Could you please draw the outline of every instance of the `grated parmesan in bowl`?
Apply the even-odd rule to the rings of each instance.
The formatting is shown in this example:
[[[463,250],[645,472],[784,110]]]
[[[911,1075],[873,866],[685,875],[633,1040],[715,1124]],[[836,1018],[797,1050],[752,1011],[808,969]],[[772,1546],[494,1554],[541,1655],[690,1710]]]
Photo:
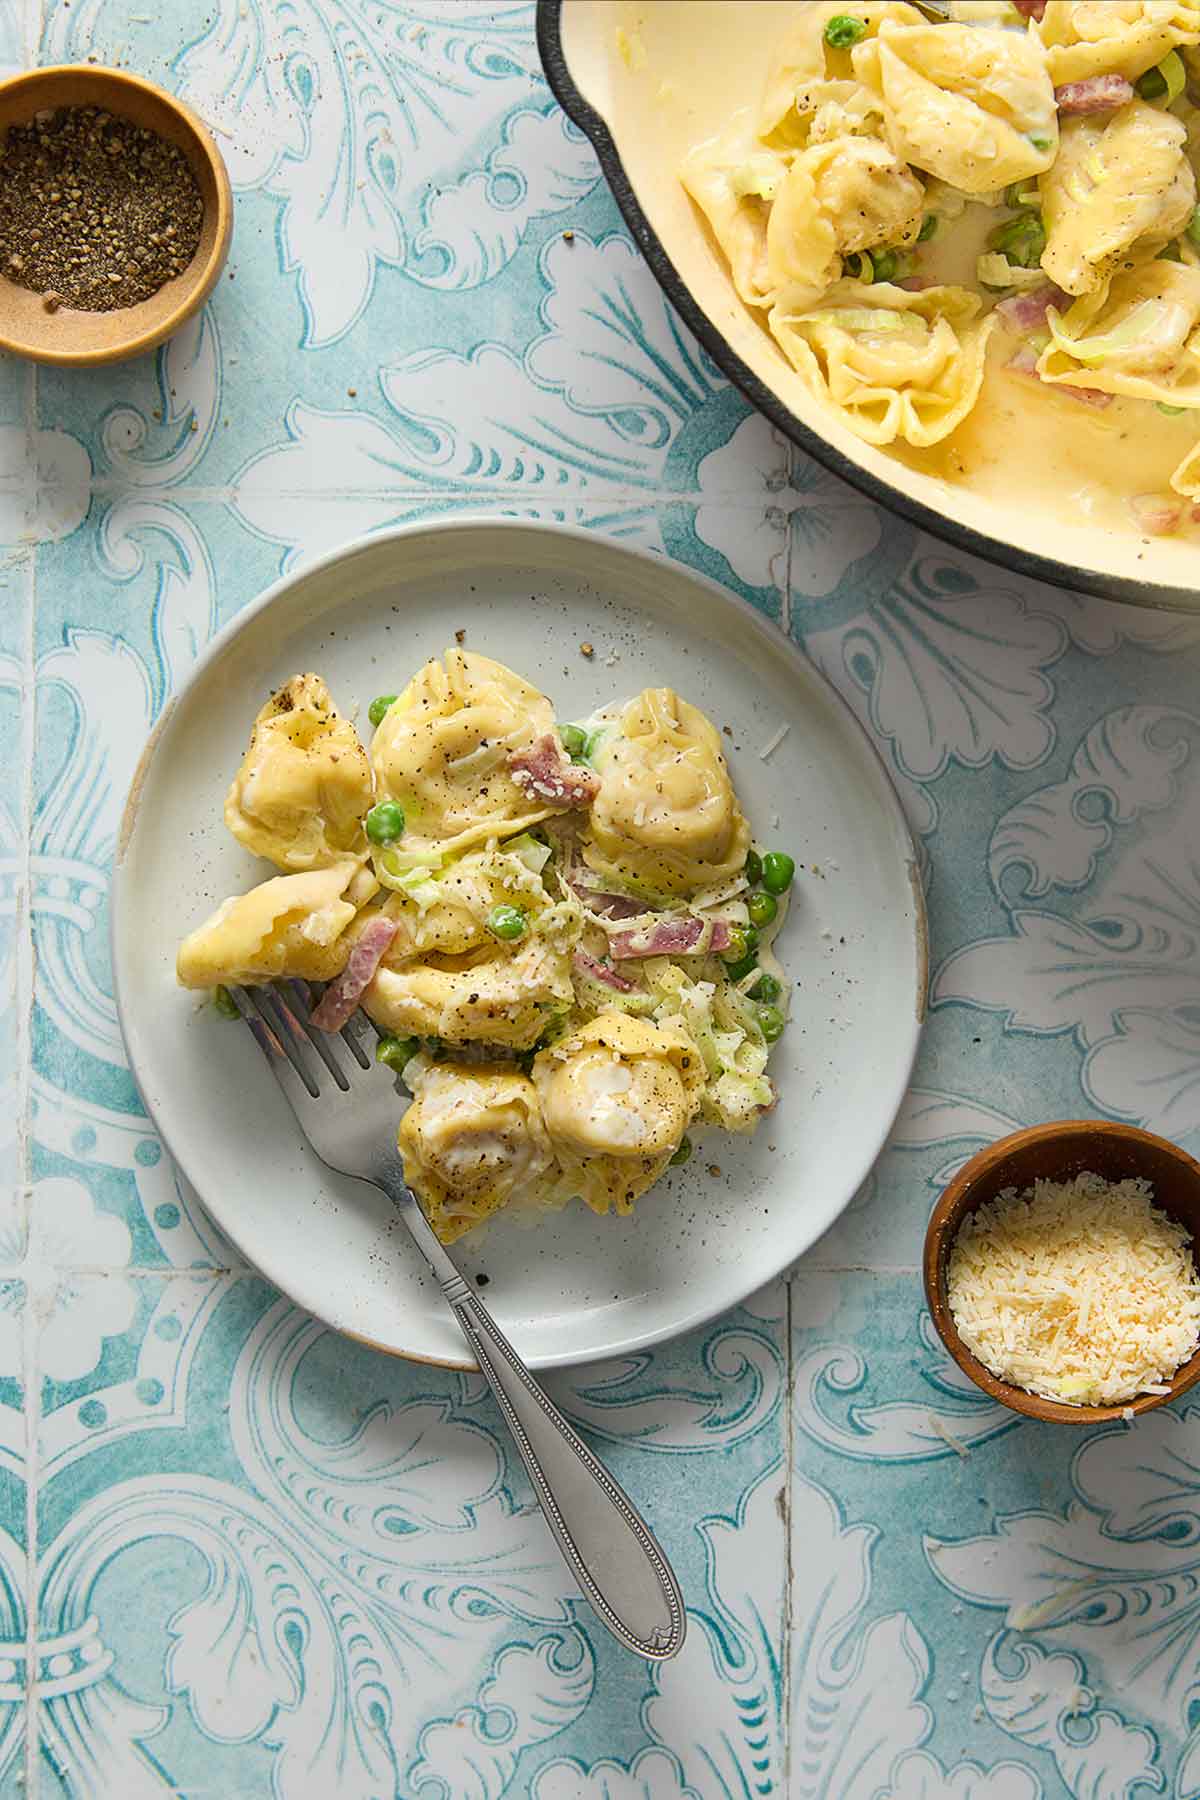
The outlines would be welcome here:
[[[1189,1232],[1153,1205],[1153,1189],[1146,1179],[1130,1178],[1111,1183],[1091,1172],[1064,1181],[1040,1180],[1023,1192],[1008,1188],[964,1218],[950,1251],[946,1274],[946,1298],[957,1329],[968,1349],[994,1376],[1040,1397],[1076,1406],[1119,1405],[1140,1395],[1165,1393],[1176,1370],[1194,1354],[1200,1341],[1200,1289]]]

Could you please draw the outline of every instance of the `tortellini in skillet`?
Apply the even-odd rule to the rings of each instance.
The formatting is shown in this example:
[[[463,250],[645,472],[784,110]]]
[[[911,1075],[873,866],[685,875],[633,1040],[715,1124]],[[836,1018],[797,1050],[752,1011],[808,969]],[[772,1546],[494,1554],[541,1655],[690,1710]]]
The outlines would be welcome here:
[[[877,35],[858,44],[851,54],[855,75],[882,102],[889,141],[899,156],[971,195],[987,194],[1040,173],[1052,164],[1058,145],[1058,118],[1053,86],[1040,51],[1023,35],[954,23],[903,25],[885,19]]]
[[[372,783],[370,764],[352,725],[335,710],[326,683],[316,674],[297,675],[269,699],[254,723],[249,746],[225,802],[225,823],[244,847],[271,861],[284,872],[326,867],[356,851],[366,854],[361,818],[371,805]]]
[[[548,937],[530,932],[515,949],[499,943],[461,955],[433,955],[398,967],[381,964],[363,997],[363,1006],[375,1023],[400,1037],[415,1035],[454,1044],[489,1043],[520,1051],[532,1048],[554,1020],[568,1012],[574,998],[569,951]]]
[[[766,228],[767,275],[772,293],[784,287],[812,288],[815,299],[840,277],[843,257],[882,244],[901,246],[915,242],[922,223],[923,188],[897,156],[879,138],[852,136],[812,146],[798,154],[776,189]]]
[[[447,1244],[513,1200],[535,1193],[555,1163],[542,1115],[537,1091],[529,1076],[506,1064],[450,1065],[421,1057],[405,1071],[413,1098],[401,1121],[398,1137],[407,1182],[419,1196],[438,1236]]]
[[[1146,255],[1165,244],[1187,224],[1196,202],[1196,182],[1185,152],[1187,133],[1182,122],[1169,113],[1136,99],[1109,117],[1080,117],[1064,123],[1060,153],[1055,165],[1040,178],[1039,184],[1047,241],[1040,263],[1048,276],[1065,291],[1078,297],[1101,289],[1121,253],[1138,244]]]
[[[211,917],[184,939],[177,956],[177,978],[184,987],[203,989],[223,984],[257,985],[287,976],[316,981],[332,979],[342,969],[350,949],[344,935],[356,916],[356,907],[345,897],[360,869],[355,861],[345,861],[329,868],[273,878],[239,897],[226,900]]]
[[[755,128],[763,141],[779,148],[801,148],[810,141],[814,115],[831,103],[855,111],[865,120],[875,108],[854,79],[850,49],[831,46],[824,34],[829,21],[847,10],[843,0],[816,0],[795,9],[795,23],[777,48],[769,70]],[[876,35],[884,19],[900,24],[921,24],[921,13],[903,0],[868,0],[853,7],[853,17],[863,25],[867,36]]]
[[[1099,75],[1118,74],[1133,82],[1161,61],[1174,48],[1200,44],[1200,3],[1196,0],[1048,0],[1041,21],[1031,24],[1031,34],[1046,47],[1048,71],[1055,86],[1086,80]]]
[[[451,649],[441,662],[430,660],[409,683],[384,716],[372,743],[372,758],[379,792],[400,802],[406,815],[405,850],[457,853],[486,838],[518,831],[545,819],[550,808],[533,806],[509,773],[508,753],[526,748],[553,728],[553,708],[543,694],[504,665],[473,652]]]
[[[537,1055],[532,1078],[539,1096],[545,1128],[562,1167],[565,1184],[597,1212],[630,1213],[634,1202],[663,1172],[697,1110],[704,1087],[704,1067],[699,1051],[681,1028],[615,1013],[603,1013]]]
[[[751,145],[743,132],[737,131],[693,148],[680,171],[684,187],[703,212],[728,266],[737,294],[747,305],[762,306],[768,302],[772,286],[767,257],[767,224],[774,195],[787,170],[787,162],[776,152]]]
[[[751,838],[733,789],[715,728],[697,708],[666,687],[648,689],[625,707],[594,753],[601,784],[582,843],[586,863],[607,879],[636,893],[667,898],[694,894],[732,876],[743,867]]]
[[[1043,381],[1132,396],[1175,407],[1200,408],[1200,269],[1168,261],[1156,260],[1116,276],[1106,294],[1080,298],[1061,318],[1051,309],[1046,318],[1053,339],[1038,361],[1038,372]]]
[[[933,287],[914,294],[887,284],[865,285],[844,280],[827,293],[818,307],[793,306],[785,294],[771,311],[772,330],[809,386],[840,412],[856,435],[881,446],[900,439],[916,446],[929,446],[946,437],[971,409],[982,384],[987,339],[995,324],[992,315],[982,319],[979,297],[957,287]]]

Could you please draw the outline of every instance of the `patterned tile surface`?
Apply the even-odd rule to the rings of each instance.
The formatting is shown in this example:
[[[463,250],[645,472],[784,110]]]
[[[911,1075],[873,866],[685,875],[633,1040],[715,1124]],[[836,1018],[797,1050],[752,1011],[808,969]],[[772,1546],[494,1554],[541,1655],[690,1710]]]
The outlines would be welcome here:
[[[91,56],[137,67],[186,95],[220,133],[238,191],[235,256],[206,315],[155,358],[85,376],[0,364],[0,997],[0,1794],[96,1800],[328,1800],[750,1800],[1045,1800],[1200,1796],[1200,1412],[1185,1406],[1121,1428],[1062,1434],[1013,1420],[956,1378],[923,1319],[914,1269],[931,1196],[963,1155],[1017,1123],[1088,1111],[1137,1120],[1194,1145],[1200,1134],[1200,628],[1021,583],[920,537],[794,453],[732,392],[674,319],[634,253],[583,140],[549,100],[524,0],[159,0],[0,0],[0,65]],[[479,1381],[388,1361],[328,1334],[247,1271],[174,1174],[138,1104],[115,1025],[106,946],[107,875],[123,792],[148,727],[211,633],[283,569],[356,533],[411,518],[484,510],[570,520],[668,552],[734,588],[781,623],[848,698],[889,763],[924,851],[934,942],[931,1020],[914,1086],[890,1146],[857,1202],[793,1276],[712,1327],[649,1355],[551,1383],[661,1530],[694,1612],[685,1656],[655,1675],[612,1648],[573,1595]]]

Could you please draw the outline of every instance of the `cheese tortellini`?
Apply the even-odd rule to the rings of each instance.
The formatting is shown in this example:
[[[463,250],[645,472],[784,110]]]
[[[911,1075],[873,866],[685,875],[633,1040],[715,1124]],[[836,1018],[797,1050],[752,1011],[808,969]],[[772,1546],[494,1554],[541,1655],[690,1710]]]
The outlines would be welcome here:
[[[770,292],[797,286],[813,289],[816,298],[840,276],[844,257],[883,244],[906,245],[916,241],[922,221],[923,188],[906,166],[879,138],[851,136],[812,146],[800,153],[776,188],[766,227],[766,266]]]
[[[1200,408],[1200,269],[1157,260],[1115,277],[1106,294],[1079,299],[1061,318],[1052,309],[1046,316],[1052,339],[1038,362],[1038,374],[1047,383],[1091,387],[1098,391],[1132,396],[1180,408]]]
[[[396,967],[383,962],[363,995],[363,1007],[378,1024],[398,1036],[414,1035],[454,1044],[489,1043],[515,1050],[530,1050],[556,1018],[567,1015],[574,997],[569,953],[545,938],[530,932],[514,950],[492,940],[488,947],[461,955],[435,954]]]
[[[660,897],[695,894],[734,875],[745,864],[750,831],[739,806],[721,750],[718,732],[701,712],[669,688],[653,688],[629,703],[604,735],[594,757],[601,784],[583,841],[583,856],[592,870],[634,892]]]
[[[987,194],[1040,173],[1052,164],[1058,141],[1058,121],[1053,86],[1042,54],[1025,36],[955,23],[904,25],[884,20],[876,37],[863,42],[852,52],[855,75],[883,105],[890,141],[899,155],[971,195]]]
[[[357,851],[366,852],[361,819],[371,804],[372,778],[369,762],[352,725],[337,713],[323,679],[312,673],[297,675],[270,698],[255,720],[248,749],[225,801],[225,821],[230,831],[247,849],[271,861],[283,872],[326,867]]]
[[[685,1031],[670,1023],[660,1024],[615,1012],[603,1013],[538,1055],[532,1069],[547,1134],[558,1156],[565,1183],[596,1211],[626,1214],[667,1165],[698,1108],[705,1081],[702,1056]]]
[[[350,948],[343,935],[356,917],[356,907],[345,897],[359,870],[355,861],[344,861],[327,869],[273,878],[240,897],[227,899],[211,917],[184,939],[177,956],[177,977],[183,986],[201,989],[230,984],[256,985],[289,976],[314,981],[330,980],[342,969]]]
[[[841,0],[814,0],[794,9],[794,23],[777,48],[767,79],[757,117],[757,132],[764,142],[783,148],[800,148],[811,140],[813,121],[822,108],[834,103],[845,117],[856,113],[862,119],[882,117],[872,99],[855,79],[850,46],[838,47],[825,35],[828,24],[847,10]],[[864,38],[875,36],[884,20],[903,25],[922,24],[922,14],[905,0],[866,0],[854,8],[853,17],[862,25]]]
[[[1047,240],[1040,264],[1048,276],[1067,293],[1078,296],[1102,289],[1122,252],[1140,244],[1147,255],[1160,248],[1187,225],[1196,203],[1196,183],[1185,153],[1187,132],[1180,120],[1158,108],[1135,100],[1110,116],[1073,118],[1064,125],[1060,156],[1039,184]]]
[[[899,438],[917,446],[928,446],[945,438],[973,407],[983,379],[986,342],[995,321],[980,317],[981,301],[961,287],[932,288],[913,294],[893,286],[868,289],[855,282],[842,282],[817,307],[793,306],[786,296],[772,310],[772,326],[790,358],[809,385],[843,415],[857,435],[875,444],[890,444]]]
[[[225,817],[238,842],[276,858],[311,862],[226,902],[180,944],[176,973],[185,988],[255,987],[283,979],[325,985],[311,1013],[312,1031],[343,1032],[361,1009],[380,1034],[379,1058],[412,1092],[397,1132],[406,1178],[446,1243],[506,1208],[545,1213],[580,1198],[598,1212],[627,1212],[672,1162],[691,1123],[748,1134],[776,1100],[766,1061],[786,1022],[787,987],[770,945],[784,919],[795,862],[788,853],[750,857],[750,836],[713,723],[672,688],[654,688],[556,730],[551,701],[515,671],[481,654],[456,649],[422,667],[398,696],[369,703],[376,730],[369,762],[316,674],[297,677],[263,709]]]
[[[1163,60],[1172,49],[1200,44],[1200,3],[1196,0],[1047,0],[1042,19],[1031,26],[1031,35],[1045,47],[1047,67],[1055,87],[1108,74],[1118,74],[1133,82]]]
[[[550,808],[535,806],[513,779],[508,766],[509,753],[527,748],[553,728],[553,708],[544,695],[504,665],[473,652],[451,649],[440,661],[430,660],[409,683],[384,716],[373,741],[372,756],[379,791],[402,804],[406,818],[405,847],[447,854],[460,851],[489,837],[522,830],[546,817]]]
[[[414,1098],[402,1118],[398,1138],[407,1183],[420,1194],[429,1218],[442,1241],[449,1243],[516,1198],[536,1192],[554,1165],[554,1156],[542,1118],[537,1090],[528,1075],[503,1064],[450,1065],[421,1057],[405,1071]]]

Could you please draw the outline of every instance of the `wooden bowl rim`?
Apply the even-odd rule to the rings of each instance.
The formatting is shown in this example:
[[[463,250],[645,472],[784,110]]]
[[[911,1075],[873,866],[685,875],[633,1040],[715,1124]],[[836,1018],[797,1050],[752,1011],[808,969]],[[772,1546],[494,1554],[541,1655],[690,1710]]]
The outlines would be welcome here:
[[[1080,1119],[1052,1122],[1016,1131],[984,1147],[966,1162],[941,1193],[931,1213],[926,1232],[923,1259],[923,1278],[928,1309],[942,1342],[960,1369],[989,1397],[1017,1413],[1043,1422],[1092,1425],[1140,1415],[1179,1397],[1200,1380],[1200,1349],[1176,1371],[1167,1394],[1139,1396],[1123,1404],[1103,1406],[1072,1406],[1043,1398],[997,1378],[969,1350],[956,1328],[945,1294],[944,1269],[950,1246],[976,1189],[1016,1152],[1034,1144],[1108,1137],[1165,1152],[1191,1178],[1200,1194],[1200,1162],[1171,1141],[1131,1125],[1106,1120]],[[1187,1222],[1194,1241],[1199,1236]]]
[[[153,325],[98,349],[61,349],[11,336],[0,323],[0,349],[32,361],[59,366],[92,367],[144,354],[175,333],[205,302],[215,286],[228,255],[233,223],[232,189],[224,159],[208,127],[186,103],[144,76],[102,64],[58,63],[17,72],[0,80],[0,102],[24,86],[35,96],[40,84],[66,75],[85,83],[95,80],[101,88],[118,88],[150,95],[177,116],[211,171],[216,199],[216,216],[212,244],[203,263],[195,260],[179,279],[188,281],[188,287],[170,313]],[[120,113],[120,100],[98,96],[95,102]],[[35,99],[32,111],[41,110]]]

